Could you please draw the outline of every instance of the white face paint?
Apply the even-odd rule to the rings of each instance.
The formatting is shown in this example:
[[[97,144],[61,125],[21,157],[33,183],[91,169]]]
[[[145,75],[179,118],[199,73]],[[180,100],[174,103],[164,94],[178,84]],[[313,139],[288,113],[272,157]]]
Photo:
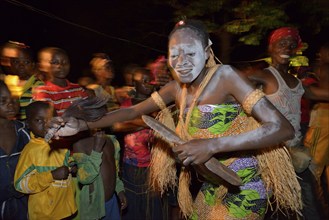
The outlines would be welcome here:
[[[201,38],[197,36],[195,32],[187,28],[178,30],[172,35],[169,41],[169,56],[168,63],[170,67],[174,70],[177,77],[180,82],[185,83],[190,83],[194,81],[199,75],[205,66],[206,61],[207,57],[207,53],[201,42]]]

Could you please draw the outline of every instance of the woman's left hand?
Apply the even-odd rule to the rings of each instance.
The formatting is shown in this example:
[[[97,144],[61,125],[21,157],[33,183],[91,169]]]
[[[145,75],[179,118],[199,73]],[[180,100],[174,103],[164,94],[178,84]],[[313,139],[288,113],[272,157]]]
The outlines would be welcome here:
[[[186,166],[190,164],[201,164],[209,160],[214,153],[213,153],[211,141],[208,139],[194,139],[184,144],[175,146],[172,148],[174,153],[175,153],[180,161],[182,161],[183,165]]]

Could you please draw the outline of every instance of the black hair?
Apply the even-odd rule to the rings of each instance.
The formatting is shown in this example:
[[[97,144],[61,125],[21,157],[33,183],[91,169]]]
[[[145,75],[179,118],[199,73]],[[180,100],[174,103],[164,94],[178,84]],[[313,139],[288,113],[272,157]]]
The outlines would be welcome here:
[[[169,36],[169,40],[173,34],[178,30],[186,28],[188,28],[194,31],[200,38],[204,47],[208,46],[209,35],[206,27],[201,21],[192,19],[188,19],[186,20],[182,20],[176,23],[175,27],[173,29],[170,33]]]
[[[15,41],[9,41],[5,43],[1,46],[0,52],[3,53],[3,49],[8,48],[16,49],[21,51],[25,54],[32,60],[34,60],[34,56],[32,51],[30,47],[24,43]]]
[[[38,53],[38,57],[39,55],[38,59],[40,59],[40,54],[46,52],[51,53],[52,55],[56,54],[60,54],[65,56],[69,59],[68,55],[66,51],[60,48],[56,47],[44,47],[46,48],[42,48]]]
[[[151,76],[151,71],[149,69],[142,67],[138,67],[134,69],[133,74],[133,81],[135,81],[135,76],[140,73],[144,75],[148,75]]]
[[[105,53],[95,53],[91,56],[94,58],[99,58],[108,60],[108,61],[112,62],[112,61],[109,56]]]
[[[26,114],[27,120],[28,120],[33,117],[34,114],[40,109],[47,109],[52,107],[50,103],[42,101],[36,101],[34,102],[33,102],[26,107]]]
[[[105,65],[105,68],[108,70],[114,71],[112,60],[110,58],[106,53],[94,53],[92,56],[92,58],[96,58],[108,60],[107,61]]]

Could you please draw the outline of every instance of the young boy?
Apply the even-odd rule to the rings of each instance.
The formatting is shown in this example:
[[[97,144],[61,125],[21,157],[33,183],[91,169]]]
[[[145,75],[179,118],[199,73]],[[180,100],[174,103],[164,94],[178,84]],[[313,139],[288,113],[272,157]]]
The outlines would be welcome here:
[[[76,163],[78,168],[77,177],[79,184],[78,186],[80,191],[78,196],[76,198],[78,205],[78,210],[79,219],[83,220],[84,219],[120,219],[119,207],[114,193],[116,180],[116,168],[114,156],[114,147],[111,140],[106,136],[104,132],[98,132],[93,136],[82,139],[73,144],[73,152],[74,150],[73,158]]]
[[[29,194],[28,205],[28,211],[29,219],[61,219],[69,217],[77,211],[74,195],[75,191],[74,185],[72,179],[68,165],[68,161],[70,153],[69,149],[51,149],[49,144],[43,139],[48,129],[48,123],[54,114],[54,109],[50,104],[38,101],[32,103],[27,107],[26,112],[27,119],[26,123],[31,132],[31,140],[25,147],[18,162],[14,178],[14,182],[16,190],[23,193]]]
[[[48,81],[46,81],[44,86],[40,86],[35,88],[33,92],[33,99],[40,101],[46,101],[52,103],[56,111],[58,116],[61,116],[64,112],[74,101],[79,100],[88,96],[88,95],[82,87],[77,84],[71,82],[67,79],[70,69],[70,62],[67,53],[63,50],[59,48],[51,47],[47,47],[39,51],[38,56],[39,67],[40,71],[47,73],[50,78]]]
[[[6,84],[0,80],[0,184],[0,205],[1,209],[0,214],[0,220],[5,219],[16,219],[20,220],[27,219],[27,197],[23,194],[15,190],[13,182],[14,179],[14,175],[17,163],[22,150],[29,141],[29,136],[25,128],[24,124],[19,121],[10,119],[15,117],[18,112],[17,104],[12,97],[10,92]]]

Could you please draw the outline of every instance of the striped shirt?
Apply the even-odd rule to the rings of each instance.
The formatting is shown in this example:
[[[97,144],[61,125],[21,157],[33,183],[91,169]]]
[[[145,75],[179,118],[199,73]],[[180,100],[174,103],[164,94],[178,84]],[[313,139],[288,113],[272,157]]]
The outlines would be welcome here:
[[[65,87],[61,87],[52,83],[53,82],[47,81],[44,86],[40,86],[35,88],[33,92],[33,99],[39,101],[43,101],[48,102],[53,104],[54,108],[56,111],[58,116],[61,116],[64,112],[73,102],[87,97],[88,96],[84,89],[79,85],[74,83],[72,83],[67,80],[67,86]]]
[[[26,118],[26,107],[33,101],[32,96],[32,89],[38,86],[44,85],[44,82],[36,78],[35,75],[32,75],[26,82],[24,86],[23,85],[22,93],[19,99],[20,110],[19,113],[17,117],[17,119],[21,120],[25,120]]]

